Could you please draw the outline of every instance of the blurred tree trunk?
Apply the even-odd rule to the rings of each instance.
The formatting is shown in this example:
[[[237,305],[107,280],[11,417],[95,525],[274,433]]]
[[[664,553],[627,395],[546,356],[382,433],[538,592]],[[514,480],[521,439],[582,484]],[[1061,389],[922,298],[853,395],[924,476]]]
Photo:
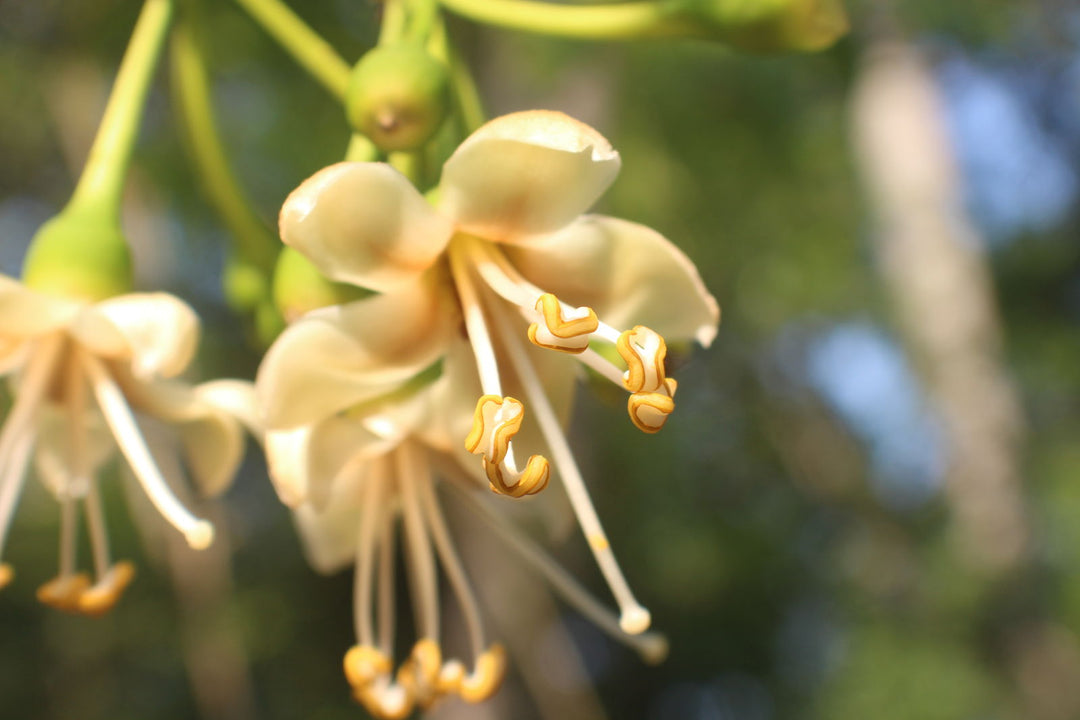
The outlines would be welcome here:
[[[926,62],[912,45],[894,41],[872,42],[864,53],[853,93],[853,135],[858,159],[876,218],[874,235],[885,285],[897,312],[909,352],[914,356],[942,420],[948,451],[947,492],[955,523],[955,534],[964,559],[985,570],[1000,571],[1016,565],[1025,555],[1029,537],[1021,489],[1020,457],[1023,444],[1024,425],[1016,394],[1002,361],[1002,341],[994,289],[982,243],[964,210],[961,183],[947,135],[941,101]]]

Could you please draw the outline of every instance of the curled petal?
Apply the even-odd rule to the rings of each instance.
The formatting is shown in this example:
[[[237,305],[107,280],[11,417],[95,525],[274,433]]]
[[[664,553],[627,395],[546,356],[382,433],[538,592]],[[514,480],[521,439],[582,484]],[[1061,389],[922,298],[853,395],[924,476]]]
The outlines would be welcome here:
[[[693,338],[707,347],[715,337],[720,314],[717,302],[705,287],[695,266],[678,248],[658,233],[643,225],[604,216],[586,216],[556,234],[506,249],[507,255],[523,275],[538,286],[571,304],[591,307],[603,321],[615,327],[626,328],[639,324],[653,328],[669,340]]]
[[[360,508],[355,498],[350,500],[335,493],[334,501],[320,511],[308,502],[296,508],[293,515],[305,557],[313,569],[324,574],[332,574],[344,568],[353,561],[357,545],[357,529],[360,523]],[[356,475],[358,470],[351,473]]]
[[[280,214],[279,227],[283,242],[303,253],[329,278],[385,292],[416,278],[429,267],[443,250],[452,233],[451,223],[434,211],[407,179],[387,164],[379,163],[346,163],[326,167],[304,182],[287,197]]]
[[[71,334],[95,355],[130,361],[132,373],[137,377],[146,379],[153,376],[172,377],[186,369],[196,351],[199,337],[199,322],[196,314],[187,304],[167,293],[133,293],[108,299],[87,308],[71,324]]]
[[[209,496],[217,495],[228,488],[243,457],[245,446],[241,422],[233,415],[232,408],[221,404],[239,402],[250,405],[253,392],[250,384],[239,381],[218,381],[194,387],[178,381],[160,381],[143,383],[129,380],[124,383],[127,398],[140,412],[179,426],[186,465],[196,486],[202,494]],[[237,400],[240,394],[247,394],[248,400]]]
[[[8,276],[0,275],[0,336],[19,338],[28,338],[66,327],[78,314],[85,303],[70,299],[53,296],[31,290],[20,282]]]
[[[265,446],[270,475],[282,503],[294,508],[307,504],[318,514],[338,501],[338,496],[351,481],[353,471],[371,457],[387,450],[393,443],[369,431],[362,420],[343,416],[331,416],[316,424],[286,431],[272,431],[265,434]]]
[[[412,286],[408,291],[376,296],[341,306],[335,306],[309,314],[286,329],[267,353],[257,375],[256,385],[266,430],[281,430],[317,422],[339,411],[392,392],[436,362],[442,354],[448,336],[456,327],[454,317],[448,313],[441,294],[429,287]]]
[[[619,155],[597,131],[561,113],[546,111],[529,111],[507,115],[491,121],[468,137],[446,163],[440,183],[440,207],[462,230],[490,240],[516,242],[527,236],[552,232],[568,224],[592,205],[612,183],[620,167]]]

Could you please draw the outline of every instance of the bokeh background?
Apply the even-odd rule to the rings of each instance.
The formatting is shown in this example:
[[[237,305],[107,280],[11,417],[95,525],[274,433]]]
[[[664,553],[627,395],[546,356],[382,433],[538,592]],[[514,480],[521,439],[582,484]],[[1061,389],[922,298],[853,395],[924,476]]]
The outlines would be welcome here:
[[[854,5],[851,36],[819,55],[752,56],[704,43],[591,44],[533,37],[453,22],[451,30],[476,71],[490,114],[535,107],[564,110],[598,127],[622,153],[624,170],[599,210],[656,227],[691,255],[725,311],[715,346],[679,354],[680,408],[661,435],[643,439],[625,420],[622,398],[584,384],[573,425],[576,450],[631,584],[672,643],[667,663],[650,668],[561,605],[547,603],[542,583],[499,556],[495,541],[464,518],[458,527],[479,584],[490,589],[492,629],[516,650],[513,675],[498,699],[474,709],[447,702],[439,717],[689,720],[1064,720],[1080,717],[1080,34],[1080,12],[1068,1],[921,1]],[[225,529],[216,549],[194,557],[129,501],[120,476],[105,484],[115,553],[137,560],[141,574],[116,611],[101,620],[66,617],[35,604],[32,589],[55,573],[56,505],[36,483],[25,494],[6,551],[19,580],[0,594],[0,716],[16,718],[304,718],[326,720],[364,716],[349,699],[339,660],[352,643],[350,574],[321,578],[305,566],[287,511],[278,504],[254,446],[240,478],[219,502],[200,506]],[[67,201],[140,3],[0,0],[0,270],[15,275],[34,230]],[[260,214],[271,223],[283,198],[302,178],[341,157],[349,137],[339,106],[232,3],[217,3],[209,10],[215,96],[231,159]],[[206,327],[200,374],[250,377],[258,361],[219,289],[226,237],[189,168],[164,71],[151,100],[127,203],[126,230],[136,248],[140,288],[173,290],[197,307]],[[362,0],[293,3],[345,58],[357,59],[374,41],[377,7]],[[580,537],[573,533],[553,550],[586,584],[607,596]]]

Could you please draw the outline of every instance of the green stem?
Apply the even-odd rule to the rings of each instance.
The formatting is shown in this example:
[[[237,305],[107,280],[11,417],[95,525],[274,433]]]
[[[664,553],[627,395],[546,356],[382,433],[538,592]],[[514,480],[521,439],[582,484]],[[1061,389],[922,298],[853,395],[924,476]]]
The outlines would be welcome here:
[[[236,0],[292,57],[339,100],[344,100],[349,81],[350,67],[325,40],[308,26],[286,5],[278,0]]]
[[[147,0],[139,16],[129,44],[122,61],[100,126],[91,149],[84,169],[68,207],[69,210],[95,210],[104,212],[118,223],[122,192],[137,136],[146,100],[173,13],[173,2],[169,0]]]
[[[378,45],[383,46],[393,45],[401,41],[405,34],[408,16],[404,0],[384,0],[382,16],[378,41]]]
[[[195,168],[202,180],[206,197],[218,213],[234,240],[236,252],[245,260],[253,264],[269,276],[272,272],[280,244],[252,209],[229,164],[211,103],[210,82],[203,50],[197,34],[197,24],[186,14],[174,31],[172,39],[172,88],[185,125]],[[196,12],[193,4],[189,11]]]
[[[670,4],[651,0],[603,5],[568,5],[528,0],[439,0],[443,7],[455,13],[477,22],[525,32],[582,39],[630,39],[669,34],[663,23],[671,14]]]
[[[437,0],[408,0],[410,17],[407,32],[407,39],[412,42],[423,46],[438,24],[439,16],[438,4]]]

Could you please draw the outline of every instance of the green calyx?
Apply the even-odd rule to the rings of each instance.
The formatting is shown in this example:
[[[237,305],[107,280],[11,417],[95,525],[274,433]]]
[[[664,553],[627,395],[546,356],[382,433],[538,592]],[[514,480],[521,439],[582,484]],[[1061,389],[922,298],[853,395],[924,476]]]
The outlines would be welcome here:
[[[450,105],[450,80],[448,67],[418,46],[409,44],[377,46],[362,57],[353,70],[346,96],[346,113],[352,127],[369,138],[383,152],[418,150],[434,136],[448,114]]]
[[[131,291],[132,281],[131,255],[116,218],[110,213],[94,210],[84,210],[68,208],[42,226],[32,241],[23,266],[22,279],[29,288],[45,293],[95,302]]]
[[[671,20],[686,23],[688,33],[718,40],[743,50],[754,52],[799,51],[816,51],[828,47],[849,30],[849,21],[841,0],[672,0],[673,5],[681,11]]]
[[[279,256],[273,279],[273,298],[279,312],[286,323],[290,323],[309,311],[324,307],[341,304],[368,297],[373,293],[363,288],[329,280],[300,252],[290,247],[284,247]]]

